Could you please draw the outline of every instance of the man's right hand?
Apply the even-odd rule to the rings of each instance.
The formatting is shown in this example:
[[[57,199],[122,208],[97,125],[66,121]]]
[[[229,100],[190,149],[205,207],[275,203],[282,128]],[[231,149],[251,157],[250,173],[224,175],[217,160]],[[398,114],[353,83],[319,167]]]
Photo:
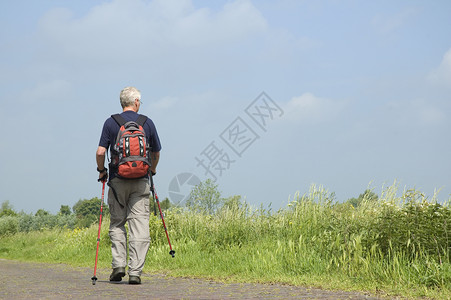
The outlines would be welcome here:
[[[107,181],[108,177],[108,172],[105,168],[105,171],[99,173],[99,177],[98,181],[100,182],[104,182]]]

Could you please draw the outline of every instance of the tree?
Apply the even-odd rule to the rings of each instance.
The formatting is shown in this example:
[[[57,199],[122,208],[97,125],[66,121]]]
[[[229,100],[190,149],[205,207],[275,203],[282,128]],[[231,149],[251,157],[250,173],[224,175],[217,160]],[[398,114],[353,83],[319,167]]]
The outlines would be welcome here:
[[[13,209],[12,205],[10,204],[8,200],[6,200],[1,204],[0,213],[0,217],[7,216],[17,216],[17,214]]]
[[[234,195],[224,200],[223,207],[224,208],[232,210],[237,210],[241,208],[242,207],[241,196],[239,195]]]
[[[204,183],[203,181],[193,188],[186,203],[186,205],[189,209],[200,212],[212,215],[221,207],[224,201],[225,200],[221,198],[221,194],[218,190],[218,186],[211,179],[207,179]]]
[[[166,210],[170,208],[172,205],[169,199],[169,198],[166,197],[163,201],[160,202],[160,206],[162,210]]]
[[[50,214],[49,212],[43,209],[39,209],[35,214],[35,216],[45,216]]]
[[[71,215],[71,210],[69,206],[67,205],[61,205],[60,212],[59,210],[59,215],[68,216],[66,215]]]
[[[160,206],[162,211],[169,209],[172,205],[169,199],[167,197],[162,201],[160,201]],[[150,205],[150,209],[151,213],[154,213],[159,214],[159,211],[158,206],[156,202],[152,197],[150,200],[151,201]]]
[[[351,198],[347,200],[347,203],[351,204],[353,207],[357,207],[361,204],[363,200],[374,202],[378,200],[378,196],[372,191],[368,189],[366,189],[363,193],[358,196],[358,198]]]
[[[100,213],[101,199],[95,197],[88,200],[88,199],[80,200],[73,206],[73,210],[78,220],[77,225],[80,227],[88,227],[94,223],[98,221]],[[104,205],[103,208],[103,215],[108,215],[109,213],[108,207]]]

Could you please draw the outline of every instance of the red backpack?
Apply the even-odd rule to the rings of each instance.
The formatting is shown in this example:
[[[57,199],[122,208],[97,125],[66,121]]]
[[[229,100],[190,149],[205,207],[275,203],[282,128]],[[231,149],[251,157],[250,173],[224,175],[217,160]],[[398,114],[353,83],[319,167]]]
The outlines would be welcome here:
[[[147,117],[140,114],[136,122],[132,121],[127,122],[123,117],[117,114],[111,116],[117,123],[120,127],[115,143],[112,148],[111,162],[110,167],[118,177],[132,179],[145,177],[149,173],[150,161],[150,154],[146,136],[143,126],[147,119]]]

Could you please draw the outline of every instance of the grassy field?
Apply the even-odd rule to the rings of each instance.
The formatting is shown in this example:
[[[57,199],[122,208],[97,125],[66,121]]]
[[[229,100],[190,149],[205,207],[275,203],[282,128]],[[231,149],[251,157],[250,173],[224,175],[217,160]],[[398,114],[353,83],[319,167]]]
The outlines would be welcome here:
[[[399,194],[396,185],[384,190],[378,200],[364,199],[356,208],[348,203],[335,203],[332,195],[322,187],[314,186],[304,195],[297,194],[287,207],[276,212],[253,208],[239,202],[221,209],[214,215],[203,214],[182,208],[173,208],[167,211],[165,218],[171,240],[176,253],[173,259],[169,254],[169,248],[159,218],[152,217],[150,223],[152,241],[144,271],[151,273],[163,273],[175,276],[194,276],[226,281],[275,282],[335,289],[367,291],[381,295],[451,299],[451,208],[449,203],[437,204],[433,195],[430,200],[419,191],[407,190]],[[0,258],[65,263],[80,266],[94,266],[98,224],[84,229],[58,229],[34,231],[0,236]],[[102,225],[99,259],[99,266],[109,268],[111,259],[110,246],[108,234],[108,218]]]

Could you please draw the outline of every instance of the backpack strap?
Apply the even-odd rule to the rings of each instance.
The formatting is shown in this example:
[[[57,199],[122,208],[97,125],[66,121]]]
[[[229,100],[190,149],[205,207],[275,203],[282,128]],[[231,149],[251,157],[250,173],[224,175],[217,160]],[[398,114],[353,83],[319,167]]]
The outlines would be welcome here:
[[[113,114],[115,115],[111,115],[111,116],[116,122],[119,126],[120,127],[126,123],[126,120],[119,114]]]
[[[147,121],[147,117],[143,115],[140,114],[138,117],[138,118],[136,122],[139,125],[143,127],[144,127],[145,122]]]
[[[113,114],[115,115],[111,115],[111,116],[116,122],[120,127],[126,123],[126,120],[119,114]],[[137,124],[142,126],[142,128],[147,120],[147,118],[145,115],[141,115],[140,113],[136,122]]]

